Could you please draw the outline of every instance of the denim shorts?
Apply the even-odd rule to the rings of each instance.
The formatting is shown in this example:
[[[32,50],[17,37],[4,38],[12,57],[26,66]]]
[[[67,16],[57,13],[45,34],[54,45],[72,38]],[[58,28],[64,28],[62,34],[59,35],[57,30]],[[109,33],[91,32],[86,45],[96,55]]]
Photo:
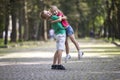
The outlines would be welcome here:
[[[69,25],[66,29],[66,36],[70,36],[70,35],[74,34],[74,32],[73,28]]]

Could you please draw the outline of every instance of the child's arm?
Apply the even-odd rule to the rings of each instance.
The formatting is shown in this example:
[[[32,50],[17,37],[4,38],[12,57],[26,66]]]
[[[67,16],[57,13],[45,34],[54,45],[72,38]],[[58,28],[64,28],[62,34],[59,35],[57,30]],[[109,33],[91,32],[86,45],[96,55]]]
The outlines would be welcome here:
[[[56,20],[51,20],[51,23],[60,22],[62,21],[62,17],[60,15],[59,18]]]
[[[63,20],[67,19],[67,17],[65,16],[63,16],[62,19]]]
[[[61,17],[63,16],[59,16],[59,19],[55,20],[52,20],[51,23],[60,22],[65,19],[67,19],[67,17],[65,16]]]

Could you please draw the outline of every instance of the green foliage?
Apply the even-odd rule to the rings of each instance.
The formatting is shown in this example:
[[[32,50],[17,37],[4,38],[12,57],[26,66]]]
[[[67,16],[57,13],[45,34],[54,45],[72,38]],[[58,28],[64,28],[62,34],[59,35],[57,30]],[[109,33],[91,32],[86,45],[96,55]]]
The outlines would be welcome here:
[[[95,20],[95,24],[94,22],[95,26],[99,26],[103,25],[104,21],[104,20],[103,16],[96,16]]]
[[[4,40],[2,39],[0,39],[0,46],[3,46],[4,44]]]
[[[119,29],[120,30],[119,26],[120,24],[120,14],[119,16],[120,10],[120,0],[0,0],[0,34],[5,28],[5,15],[6,9],[5,5],[8,4],[10,8],[9,11],[10,13],[13,8],[14,7],[18,21],[21,16],[22,23],[21,21],[22,30],[26,31],[25,28],[26,27],[25,24],[26,24],[25,21],[28,21],[28,25],[29,31],[28,29],[30,39],[33,39],[33,36],[37,34],[38,38],[39,37],[43,37],[43,21],[40,19],[39,14],[43,9],[49,9],[50,5],[54,5],[58,6],[58,8],[64,12],[64,13],[68,18],[68,20],[70,24],[74,29],[76,31],[78,31],[78,34],[86,36],[88,36],[91,29],[95,29],[94,30],[96,34],[99,30],[100,32],[100,26],[103,26],[105,21],[107,25],[106,29],[108,29],[109,25],[106,21],[107,18],[109,13],[108,10],[111,9],[110,15],[109,17],[111,18],[113,26],[115,26],[114,29],[112,28],[111,30],[115,30],[116,33],[113,34],[118,34],[120,33]],[[19,10],[25,8],[25,1],[27,2],[26,7],[27,9],[25,14],[23,9],[22,12],[21,14],[23,15],[19,16]],[[10,4],[10,1],[15,1],[15,5]],[[108,7],[107,9],[106,2],[107,1],[109,2]],[[26,15],[27,17],[28,20],[26,20]],[[110,5],[115,4],[112,6]],[[41,34],[38,35],[38,33],[39,33]],[[24,36],[23,34],[22,36]]]
[[[2,33],[4,29],[4,1],[2,0],[0,0],[0,33]]]

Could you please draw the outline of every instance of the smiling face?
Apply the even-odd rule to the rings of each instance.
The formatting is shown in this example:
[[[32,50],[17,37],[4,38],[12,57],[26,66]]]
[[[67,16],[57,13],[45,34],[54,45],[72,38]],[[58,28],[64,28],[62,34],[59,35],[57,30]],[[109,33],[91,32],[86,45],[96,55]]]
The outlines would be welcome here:
[[[51,11],[50,9],[51,13],[56,15],[58,12],[57,10],[51,9]]]
[[[48,18],[52,16],[52,13],[49,11],[45,10],[41,13],[41,17],[44,19],[50,19]]]
[[[58,11],[56,6],[51,6],[50,11],[51,13],[56,15],[57,13],[58,15]]]

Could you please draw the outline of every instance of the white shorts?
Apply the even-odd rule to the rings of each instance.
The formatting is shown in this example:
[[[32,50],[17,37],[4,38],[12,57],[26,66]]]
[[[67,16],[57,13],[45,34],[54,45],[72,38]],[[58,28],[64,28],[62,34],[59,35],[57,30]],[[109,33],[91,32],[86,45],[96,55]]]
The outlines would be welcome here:
[[[64,50],[65,48],[65,46],[66,34],[60,34],[56,35],[56,49],[59,50]]]

